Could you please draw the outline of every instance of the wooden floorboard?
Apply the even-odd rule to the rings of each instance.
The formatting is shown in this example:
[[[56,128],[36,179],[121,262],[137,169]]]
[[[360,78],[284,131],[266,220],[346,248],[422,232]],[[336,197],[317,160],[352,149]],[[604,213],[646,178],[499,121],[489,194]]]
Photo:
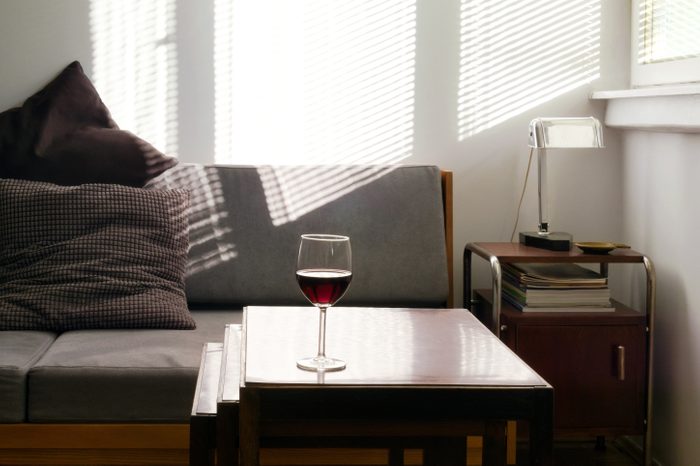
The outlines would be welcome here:
[[[594,441],[561,441],[555,443],[553,455],[553,464],[556,466],[636,466],[639,464],[628,452],[621,448],[614,442],[608,442],[604,450],[596,449]],[[518,457],[517,466],[529,465],[526,447],[518,448]]]
[[[266,450],[261,455],[262,464],[269,466],[352,466],[359,465],[368,466],[373,465],[382,466],[387,464],[387,454],[381,450],[368,450],[356,451],[344,449],[312,450],[306,449]],[[637,466],[638,464],[627,452],[612,442],[603,450],[596,449],[594,441],[567,441],[555,443],[554,454],[554,465],[559,466]],[[468,446],[467,466],[481,466],[481,439],[470,439]],[[410,450],[406,452],[405,461],[406,466],[418,466],[422,464],[422,452],[418,450]],[[517,466],[529,465],[526,444],[518,447]]]
[[[156,465],[187,466],[187,450],[173,451],[163,451],[158,461],[139,461],[139,452],[101,450],[89,451],[64,450],[45,451],[35,456],[26,450],[14,457],[5,455],[0,463],[4,466],[36,466],[50,464],[56,465],[129,466]],[[389,454],[384,449],[287,449],[265,449],[261,451],[261,463],[266,466],[386,466]],[[637,466],[637,462],[615,442],[609,442],[604,450],[595,449],[595,441],[555,441],[554,456],[554,466]],[[470,437],[468,441],[467,466],[481,466],[481,437]],[[405,466],[418,466],[422,464],[422,450],[407,450],[405,458]],[[527,444],[522,442],[518,445],[517,466],[528,465]]]

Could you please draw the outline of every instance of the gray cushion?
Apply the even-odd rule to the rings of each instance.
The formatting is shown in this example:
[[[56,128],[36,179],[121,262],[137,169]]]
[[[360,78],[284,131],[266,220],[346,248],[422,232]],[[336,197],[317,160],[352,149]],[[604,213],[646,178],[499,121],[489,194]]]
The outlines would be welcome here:
[[[115,185],[92,184],[70,187],[20,180],[0,180],[0,316],[0,330],[42,330],[61,331],[90,328],[191,328],[195,325],[189,314],[184,292],[184,277],[188,243],[188,226],[187,217],[189,193],[183,190],[152,191]]]
[[[26,413],[26,380],[27,374],[32,365],[41,357],[55,339],[57,335],[47,332],[25,331],[2,331],[0,335],[0,422],[8,423],[25,421]]]
[[[192,311],[197,324],[196,330],[82,330],[63,333],[29,372],[28,420],[34,422],[76,421],[81,422],[149,422],[188,421],[190,413],[202,347],[205,342],[223,342],[224,328],[227,323],[240,323],[241,310]]]
[[[260,167],[207,166],[180,164],[151,181],[147,187],[186,187],[191,189],[190,257],[186,279],[186,290],[189,302],[216,302],[246,305],[308,304],[300,292],[294,276],[299,236],[303,233],[331,233],[347,235],[351,238],[353,257],[353,281],[339,305],[411,306],[445,306],[448,292],[447,264],[440,173],[435,166]]]

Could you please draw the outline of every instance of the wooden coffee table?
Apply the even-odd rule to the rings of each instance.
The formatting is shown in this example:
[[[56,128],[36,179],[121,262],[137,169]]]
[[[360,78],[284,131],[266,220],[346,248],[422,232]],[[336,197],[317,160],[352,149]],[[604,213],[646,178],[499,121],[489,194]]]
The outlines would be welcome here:
[[[469,312],[463,309],[332,308],[328,311],[326,353],[347,361],[346,370],[319,374],[298,369],[295,363],[300,357],[314,355],[317,347],[318,311],[311,307],[247,307],[244,312],[240,353],[236,347],[239,338],[226,338],[233,346],[230,352],[224,347],[217,425],[234,425],[240,434],[240,460],[242,465],[259,465],[260,439],[289,439],[292,446],[295,438],[316,438],[321,446],[327,440],[336,446],[338,439],[348,439],[348,444],[379,442],[425,448],[424,463],[438,465],[466,464],[465,437],[470,434],[495,432],[492,427],[514,418],[529,421],[530,463],[534,465],[550,465],[552,452],[553,388],[501,342]],[[238,399],[226,400],[227,384],[239,384],[231,393],[240,398],[240,425],[221,411],[228,401],[238,409]],[[506,454],[491,453],[485,448],[484,464],[503,464]],[[226,358],[240,358],[240,373],[238,363],[227,365],[236,369],[226,373]],[[237,441],[220,437],[218,448]]]

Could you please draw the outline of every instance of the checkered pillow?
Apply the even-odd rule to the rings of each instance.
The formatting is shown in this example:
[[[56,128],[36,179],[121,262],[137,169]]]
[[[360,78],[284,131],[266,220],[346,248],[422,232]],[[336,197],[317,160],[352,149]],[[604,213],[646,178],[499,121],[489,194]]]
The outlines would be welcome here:
[[[47,330],[60,331],[100,328],[149,328],[192,329],[195,325],[187,307],[183,284],[188,245],[188,222],[189,192],[182,190],[148,190],[115,185],[93,184],[65,187],[47,183],[8,179],[0,181],[0,330]]]

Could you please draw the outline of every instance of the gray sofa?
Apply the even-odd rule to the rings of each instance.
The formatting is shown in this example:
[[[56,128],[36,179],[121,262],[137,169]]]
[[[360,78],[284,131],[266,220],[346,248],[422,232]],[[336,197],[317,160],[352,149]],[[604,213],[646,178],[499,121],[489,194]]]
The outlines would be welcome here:
[[[239,323],[244,305],[307,305],[296,284],[294,272],[298,239],[301,233],[338,233],[351,236],[354,279],[340,306],[439,307],[452,306],[451,174],[432,166],[362,166],[252,167],[179,164],[150,182],[145,188],[184,187],[191,190],[190,243],[186,290],[190,310],[198,327],[194,330],[79,330],[62,333],[17,331],[0,332],[0,464],[15,464],[33,457],[37,463],[120,464],[137,455],[139,464],[187,464],[187,429],[202,346],[205,342],[222,341],[225,323]]]

